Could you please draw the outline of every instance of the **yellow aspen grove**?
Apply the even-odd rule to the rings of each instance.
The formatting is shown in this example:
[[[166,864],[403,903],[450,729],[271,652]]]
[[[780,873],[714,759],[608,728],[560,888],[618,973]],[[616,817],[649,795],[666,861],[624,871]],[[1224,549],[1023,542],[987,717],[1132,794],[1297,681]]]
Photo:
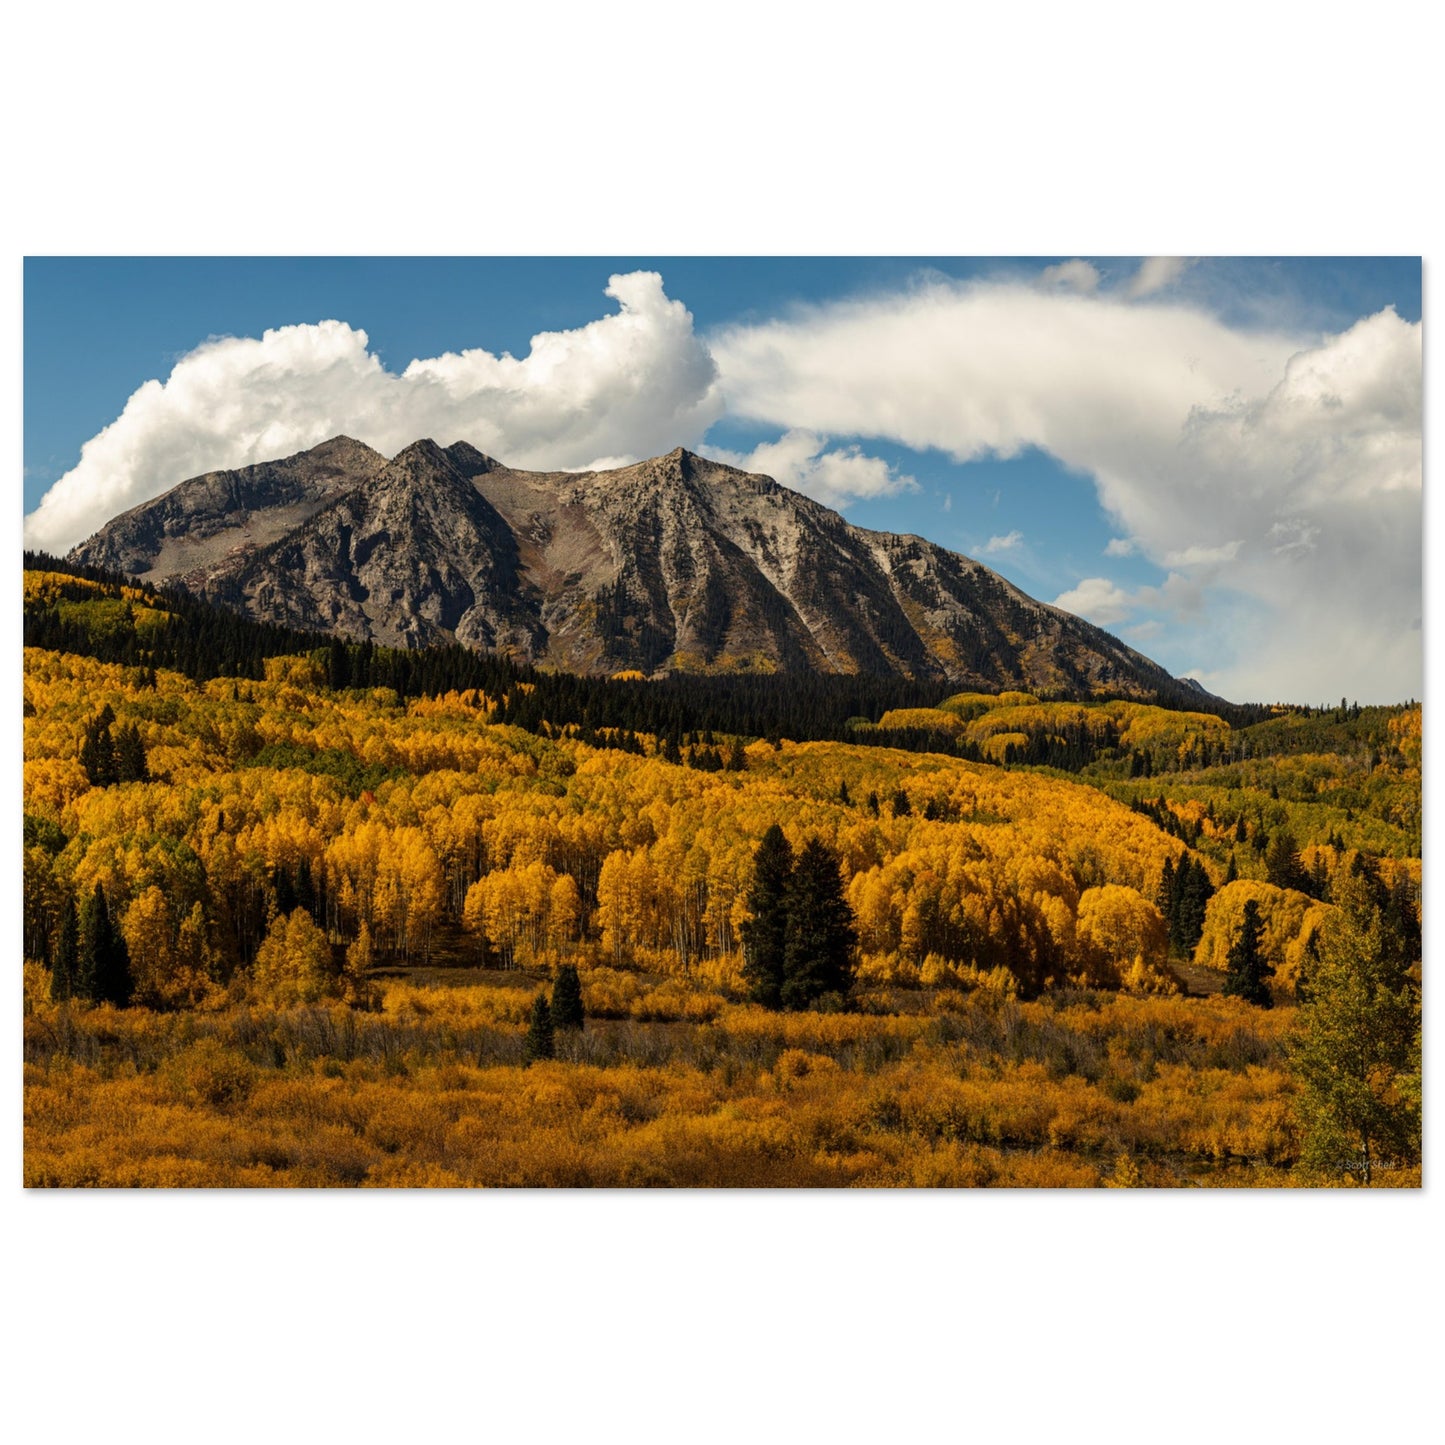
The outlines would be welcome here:
[[[1208,904],[1203,932],[1193,958],[1196,963],[1223,972],[1227,971],[1229,950],[1238,935],[1246,902],[1255,901],[1263,927],[1260,946],[1264,958],[1274,969],[1273,981],[1278,988],[1294,991],[1309,934],[1315,933],[1326,915],[1306,894],[1260,881],[1240,879],[1219,890]]]
[[[562,955],[577,939],[581,915],[580,890],[574,877],[566,873],[555,876],[550,889],[547,913],[548,947]]]
[[[288,916],[277,914],[257,954],[253,969],[253,982],[258,995],[265,1001],[278,1006],[315,1002],[327,993],[336,991],[331,966],[331,951],[325,935],[304,910],[298,908]]]
[[[1105,885],[1086,890],[1078,900],[1077,931],[1080,961],[1087,982],[1117,987],[1125,973],[1133,971],[1141,981],[1161,972],[1168,950],[1168,926],[1156,906],[1133,889],[1116,885]]]
[[[130,956],[134,989],[133,1000],[152,1007],[164,1007],[170,1000],[176,966],[175,930],[169,905],[161,888],[152,885],[139,894],[131,903],[124,916],[122,930]]]

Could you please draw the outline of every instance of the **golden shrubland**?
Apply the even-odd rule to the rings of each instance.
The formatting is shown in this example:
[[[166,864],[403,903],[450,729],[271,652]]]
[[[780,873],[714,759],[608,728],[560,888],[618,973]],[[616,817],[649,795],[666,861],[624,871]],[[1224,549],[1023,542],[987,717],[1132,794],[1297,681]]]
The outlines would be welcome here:
[[[668,979],[622,989],[603,967],[587,978],[588,1027],[560,1044],[557,1060],[522,1067],[524,1020],[538,981],[479,985],[384,980],[381,1010],[255,1004],[192,1012],[63,1008],[33,996],[26,1018],[26,1182],[32,1185],[188,1186],[909,1185],[1089,1186],[1114,1181],[1121,1156],[1140,1184],[1285,1183],[1297,1143],[1280,1049],[1288,1011],[1265,1014],[1233,1001],[1075,993],[1027,1003],[988,991],[938,991],[913,1013],[773,1014],[696,982]]]

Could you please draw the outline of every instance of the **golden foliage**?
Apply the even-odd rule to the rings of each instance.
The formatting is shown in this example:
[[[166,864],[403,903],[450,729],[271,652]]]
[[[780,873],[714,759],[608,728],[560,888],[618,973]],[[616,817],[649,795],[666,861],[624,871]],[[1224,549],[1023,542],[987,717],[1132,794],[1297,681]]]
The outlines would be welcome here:
[[[1156,906],[1134,889],[1111,884],[1089,889],[1079,899],[1077,931],[1078,945],[1077,956],[1084,979],[1090,982],[1116,986],[1128,974],[1132,989],[1152,992],[1173,990],[1156,986],[1152,981],[1166,981],[1165,964],[1168,948],[1168,927]]]
[[[331,950],[325,936],[304,909],[298,908],[288,916],[277,915],[257,953],[253,971],[253,983],[259,997],[274,1005],[315,1002],[325,994],[336,991],[336,981],[331,968]]]
[[[1285,1183],[1297,1145],[1289,1115],[1289,1079],[1278,1065],[1289,1009],[1266,1014],[1233,1001],[1093,997],[1077,1004],[1019,1003],[982,992],[953,996],[948,1011],[913,1014],[773,1014],[674,979],[648,991],[633,974],[594,968],[589,977],[589,1010],[614,987],[637,985],[617,1019],[591,1020],[557,1061],[521,1068],[521,1048],[535,983],[428,987],[388,980],[381,1014],[359,1014],[338,1004],[193,1015],[101,1008],[72,1013],[38,999],[27,1026],[25,1182],[32,1185],[229,1186],[859,1185],[1048,1187],[1205,1182]],[[673,1017],[649,1019],[642,1005],[662,993],[676,1001]]]
[[[1238,935],[1242,923],[1245,904],[1252,899],[1257,903],[1263,928],[1260,950],[1275,969],[1274,986],[1292,994],[1297,983],[1306,945],[1331,909],[1298,891],[1279,888],[1269,883],[1240,879],[1219,890],[1208,903],[1203,933],[1194,955],[1195,963],[1226,972],[1228,951]]]

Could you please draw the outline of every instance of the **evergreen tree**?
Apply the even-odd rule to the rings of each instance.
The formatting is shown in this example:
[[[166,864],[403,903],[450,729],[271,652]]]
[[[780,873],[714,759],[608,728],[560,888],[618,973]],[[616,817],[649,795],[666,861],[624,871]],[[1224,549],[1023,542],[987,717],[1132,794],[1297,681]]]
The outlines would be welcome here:
[[[346,688],[350,681],[350,667],[348,650],[342,639],[333,637],[330,644],[328,656],[328,680],[331,688],[337,690]]]
[[[1166,921],[1172,921],[1176,915],[1175,876],[1175,866],[1172,858],[1166,856],[1155,900],[1156,906]]]
[[[98,882],[91,897],[81,911],[79,959],[74,991],[79,996],[124,1007],[129,1005],[132,988],[129,954],[124,939],[111,917],[102,885]]]
[[[526,1063],[555,1058],[555,1038],[553,1021],[545,992],[539,992],[534,999],[529,1028],[525,1044]]]
[[[851,800],[846,780],[841,780],[839,786],[837,800],[842,806],[851,806]]]
[[[132,723],[118,728],[114,734],[114,757],[117,782],[145,782],[150,780],[146,751],[137,727]]]
[[[87,725],[79,759],[92,786],[105,787],[118,781],[115,746],[111,728],[115,716],[108,703],[93,721]]]
[[[1266,853],[1266,880],[1277,887],[1305,891],[1307,883],[1293,836],[1287,829],[1281,828],[1272,835]]]
[[[771,1009],[781,1005],[788,920],[788,894],[794,866],[791,848],[780,826],[774,823],[766,831],[754,856],[754,878],[746,900],[751,916],[739,929],[744,951],[743,976],[748,981],[750,999]]]
[[[1381,924],[1392,964],[1398,969],[1405,970],[1422,958],[1422,937],[1421,926],[1415,903],[1413,886],[1406,875],[1400,873],[1382,899],[1378,900],[1381,916]]]
[[[1300,1011],[1301,1034],[1291,1049],[1291,1066],[1300,1084],[1296,1105],[1306,1130],[1301,1161],[1331,1174],[1354,1173],[1367,1185],[1381,1160],[1413,1165],[1421,1158],[1422,1015],[1418,963],[1389,935],[1382,912],[1363,877],[1349,875],[1336,884],[1336,907],[1320,931],[1317,957],[1310,961],[1304,981],[1307,1001]]]
[[[1202,936],[1208,902],[1213,895],[1214,889],[1202,862],[1190,859],[1186,853],[1175,879],[1176,890],[1179,896],[1177,926],[1180,950],[1186,956],[1192,955]]]
[[[578,971],[574,965],[566,964],[559,968],[553,990],[550,1008],[552,1022],[555,1028],[561,1030],[582,1030],[585,1023],[585,1012]]]
[[[895,817],[909,816],[912,810],[910,800],[907,793],[899,787],[894,793],[892,799],[892,810]]]
[[[727,758],[727,771],[747,771],[747,759],[741,739],[737,738],[733,742]]]
[[[1271,1008],[1273,1002],[1267,978],[1274,974],[1273,965],[1266,959],[1260,946],[1263,928],[1257,901],[1250,898],[1245,904],[1240,929],[1227,954],[1227,975],[1223,991],[1227,995],[1239,997],[1262,1008]]]
[[[1238,875],[1235,854],[1231,849],[1225,876],[1223,882],[1223,886],[1226,886],[1233,882],[1237,881]]]
[[[69,1000],[75,990],[79,960],[79,925],[73,896],[67,891],[61,912],[53,955],[50,996],[53,1001],[62,1002]]]
[[[844,895],[837,857],[818,838],[811,838],[798,856],[787,892],[784,968],[781,998],[784,1008],[799,1009],[827,995],[846,996],[852,986],[857,938],[852,911]]]
[[[1156,903],[1168,926],[1169,951],[1176,956],[1187,956],[1193,953],[1202,935],[1208,902],[1215,891],[1202,862],[1195,861],[1186,850],[1181,856],[1176,869],[1167,858],[1156,898]]]

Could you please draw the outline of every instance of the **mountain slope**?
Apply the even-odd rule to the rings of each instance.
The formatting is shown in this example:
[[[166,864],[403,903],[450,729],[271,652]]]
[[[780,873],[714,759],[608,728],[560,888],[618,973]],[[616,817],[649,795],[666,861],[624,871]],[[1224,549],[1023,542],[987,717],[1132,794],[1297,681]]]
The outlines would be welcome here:
[[[196,478],[114,520],[70,555],[75,560],[171,581],[263,620],[317,627],[407,648],[454,640],[570,671],[595,674],[624,670],[859,672],[935,679],[964,687],[1116,695],[1198,695],[1159,666],[1087,622],[1029,598],[988,568],[921,538],[868,531],[774,481],[697,457],[683,449],[624,468],[595,473],[533,473],[512,470],[464,444],[415,443],[389,462],[350,438],[338,438],[284,461]]]

